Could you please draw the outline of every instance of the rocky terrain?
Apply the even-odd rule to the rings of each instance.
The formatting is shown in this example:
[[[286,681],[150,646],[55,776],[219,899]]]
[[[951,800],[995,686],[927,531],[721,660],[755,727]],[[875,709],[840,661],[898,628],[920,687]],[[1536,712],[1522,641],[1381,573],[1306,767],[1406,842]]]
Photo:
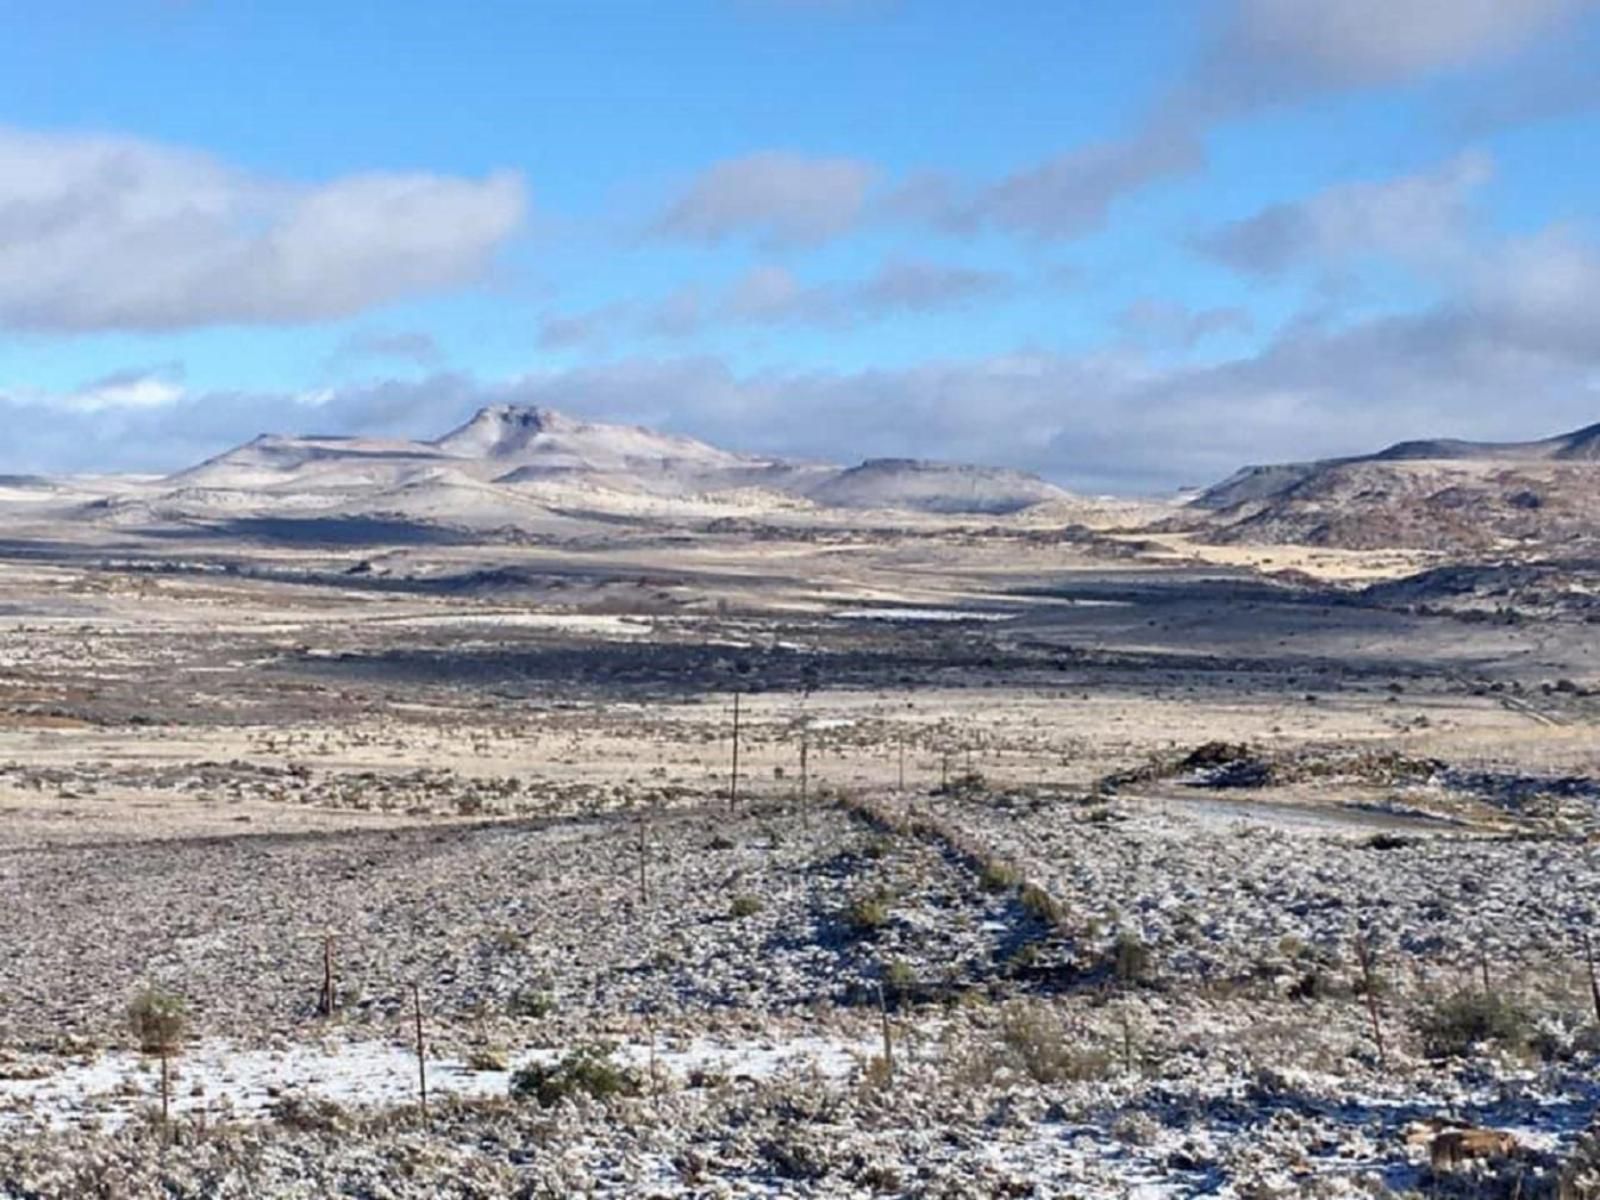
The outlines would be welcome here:
[[[1283,542],[1363,549],[1402,547],[1470,555],[1533,548],[1545,554],[1564,555],[1591,547],[1600,518],[1595,501],[1596,464],[1600,461],[1600,425],[1537,442],[1496,444],[1441,440],[1400,443],[1368,456],[1246,468],[1197,496],[1192,507],[1205,514],[1209,537],[1242,542]]]
[[[682,440],[506,409],[429,444],[266,438],[171,480],[7,480],[0,491],[0,885],[0,1197],[591,1196],[1580,1197],[1597,1194],[1600,1023],[1591,958],[1600,828],[1600,677],[1581,567],[1393,546],[1378,550],[1220,542],[1172,526],[1170,506],[1078,502],[1001,472],[890,461],[848,469],[750,460]],[[1479,451],[1436,447],[1371,469],[1431,470]],[[1525,447],[1504,469],[1587,469]]]

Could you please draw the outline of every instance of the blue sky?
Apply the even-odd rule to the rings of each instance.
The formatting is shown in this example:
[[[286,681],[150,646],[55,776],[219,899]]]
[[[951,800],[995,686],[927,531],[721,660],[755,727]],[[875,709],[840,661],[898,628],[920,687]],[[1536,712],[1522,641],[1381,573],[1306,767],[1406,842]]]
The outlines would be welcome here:
[[[1600,165],[1600,8],[1591,0],[1131,0],[1128,4],[883,0],[719,0],[237,5],[212,0],[68,0],[17,20],[0,46],[0,414],[15,433],[0,449],[0,470],[175,468],[263,430],[433,435],[481,403],[519,401],[664,426],[742,448],[842,459],[897,453],[1016,464],[1085,490],[1158,491],[1208,480],[1246,461],[1352,452],[1410,436],[1532,437],[1600,419]]]

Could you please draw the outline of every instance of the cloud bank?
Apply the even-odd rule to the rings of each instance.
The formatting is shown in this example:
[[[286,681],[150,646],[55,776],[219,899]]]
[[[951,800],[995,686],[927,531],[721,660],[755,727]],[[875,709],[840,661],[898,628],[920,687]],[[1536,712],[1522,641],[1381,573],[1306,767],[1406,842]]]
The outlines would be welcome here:
[[[475,180],[425,173],[360,173],[311,185],[246,174],[208,156],[134,139],[0,129],[0,327],[45,332],[155,331],[221,324],[296,323],[347,316],[381,304],[475,281],[487,270],[496,252],[522,225],[528,204],[523,180],[511,171]]]

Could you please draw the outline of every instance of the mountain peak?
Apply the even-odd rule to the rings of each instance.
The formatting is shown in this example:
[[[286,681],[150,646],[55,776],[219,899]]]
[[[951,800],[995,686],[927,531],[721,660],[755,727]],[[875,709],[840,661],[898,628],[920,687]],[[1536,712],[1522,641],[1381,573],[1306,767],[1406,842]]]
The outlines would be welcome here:
[[[582,428],[582,422],[552,409],[531,405],[502,404],[482,407],[463,425],[434,441],[433,445],[450,454],[478,458],[501,458],[514,455],[526,449],[531,441],[543,435],[572,431]]]

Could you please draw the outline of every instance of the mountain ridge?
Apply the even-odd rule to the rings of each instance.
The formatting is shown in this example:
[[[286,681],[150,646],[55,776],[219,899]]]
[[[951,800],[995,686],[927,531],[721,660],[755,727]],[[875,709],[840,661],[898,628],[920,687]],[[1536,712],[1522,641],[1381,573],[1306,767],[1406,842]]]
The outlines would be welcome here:
[[[187,489],[260,490],[272,495],[327,490],[391,490],[445,467],[474,480],[511,489],[567,483],[650,496],[684,498],[754,488],[832,508],[886,508],[925,512],[1005,514],[1070,495],[1034,475],[1010,469],[902,458],[873,458],[851,467],[730,451],[692,437],[629,425],[584,420],[544,406],[503,405],[482,407],[464,423],[429,441],[342,436],[265,434],[165,478],[168,485]]]
[[[1206,540],[1222,542],[1294,543],[1354,549],[1404,548],[1480,553],[1519,546],[1576,547],[1600,540],[1600,427],[1600,422],[1548,438],[1518,442],[1478,442],[1455,439],[1422,439],[1398,442],[1371,454],[1245,467],[1197,495],[1188,506]]]

